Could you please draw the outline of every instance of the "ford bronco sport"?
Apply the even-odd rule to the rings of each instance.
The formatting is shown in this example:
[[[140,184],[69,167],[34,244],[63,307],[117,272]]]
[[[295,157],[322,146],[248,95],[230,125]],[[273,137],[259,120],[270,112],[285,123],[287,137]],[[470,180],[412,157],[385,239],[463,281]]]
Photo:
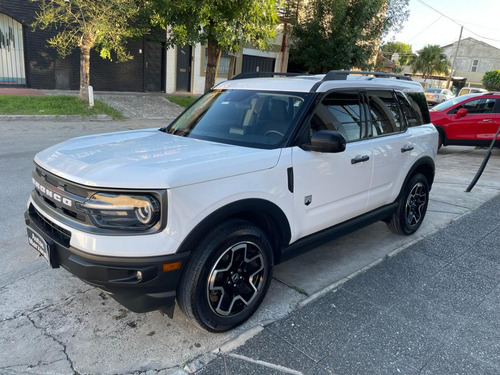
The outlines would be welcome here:
[[[172,317],[175,301],[187,317],[204,329],[214,332],[229,330],[247,320],[262,302],[270,283],[274,266],[300,249],[380,220],[385,221],[392,232],[406,235],[415,233],[425,217],[433,175],[439,135],[430,121],[422,86],[406,77],[383,73],[332,71],[324,75],[285,76],[261,73],[255,78],[238,77],[220,84],[199,99],[168,126],[158,129],[137,130],[81,137],[63,142],[36,154],[32,179],[34,186],[25,216],[29,242],[53,268],[62,267],[84,281],[109,293],[122,305],[135,312],[162,310]]]

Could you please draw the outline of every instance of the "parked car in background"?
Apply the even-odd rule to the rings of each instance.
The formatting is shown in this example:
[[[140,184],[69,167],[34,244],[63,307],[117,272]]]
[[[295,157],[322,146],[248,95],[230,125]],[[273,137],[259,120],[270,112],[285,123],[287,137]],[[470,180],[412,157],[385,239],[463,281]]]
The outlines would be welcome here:
[[[455,97],[451,91],[447,89],[434,88],[430,88],[425,90],[425,94],[426,100],[429,105],[433,105],[441,103],[446,101]]]
[[[487,90],[479,88],[465,87],[461,89],[457,95],[458,96],[469,94],[478,93],[486,93],[487,91]]]
[[[439,147],[450,145],[489,146],[500,124],[500,92],[490,93],[471,94],[463,95],[436,106],[430,110],[431,121],[435,126],[439,132]],[[500,139],[497,139],[495,146],[500,147]]]

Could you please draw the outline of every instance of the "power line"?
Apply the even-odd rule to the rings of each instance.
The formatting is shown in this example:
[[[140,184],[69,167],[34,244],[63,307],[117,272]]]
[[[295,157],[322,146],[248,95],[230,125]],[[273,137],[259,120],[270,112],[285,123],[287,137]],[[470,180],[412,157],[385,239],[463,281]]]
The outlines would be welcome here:
[[[466,30],[478,37],[489,40],[497,42],[500,42],[500,40],[499,39],[495,39],[483,36],[478,34],[464,26],[454,19],[450,17],[429,5],[422,0],[417,0],[420,2],[437,13],[453,22],[459,26],[463,27]]]
[[[441,16],[437,18],[437,19],[427,26],[421,31],[409,39],[408,42],[409,42],[417,37],[423,33],[443,17],[444,16]]]

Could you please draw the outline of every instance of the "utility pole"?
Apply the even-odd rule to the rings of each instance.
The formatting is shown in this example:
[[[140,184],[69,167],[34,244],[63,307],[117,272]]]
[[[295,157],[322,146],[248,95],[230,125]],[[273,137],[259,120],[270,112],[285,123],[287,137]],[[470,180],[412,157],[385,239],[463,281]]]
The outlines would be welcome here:
[[[463,26],[461,26],[460,32],[459,39],[457,43],[457,46],[452,64],[450,71],[449,78],[448,76],[447,88],[450,89],[451,89],[451,81],[453,72],[455,68],[456,62],[457,57],[460,46],[463,29]]]

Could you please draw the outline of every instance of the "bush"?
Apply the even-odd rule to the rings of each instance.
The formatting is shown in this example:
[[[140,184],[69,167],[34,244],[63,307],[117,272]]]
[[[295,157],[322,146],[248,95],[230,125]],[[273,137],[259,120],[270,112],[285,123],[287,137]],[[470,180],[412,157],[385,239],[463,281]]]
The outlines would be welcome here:
[[[494,91],[500,91],[500,70],[494,70],[485,73],[482,80],[483,85],[487,90]]]

